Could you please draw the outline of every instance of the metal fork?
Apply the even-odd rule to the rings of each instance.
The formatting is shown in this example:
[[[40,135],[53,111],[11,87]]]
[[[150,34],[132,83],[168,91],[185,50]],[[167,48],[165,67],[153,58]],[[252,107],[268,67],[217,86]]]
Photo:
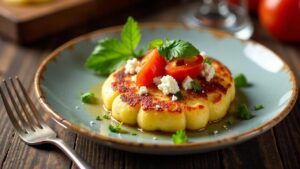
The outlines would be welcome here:
[[[91,168],[84,160],[79,157],[75,151],[66,144],[63,140],[56,137],[57,135],[45,122],[42,118],[32,101],[27,94],[24,87],[17,76],[15,79],[9,78],[10,83],[3,79],[4,86],[9,96],[7,98],[0,86],[0,93],[9,118],[15,129],[23,141],[30,145],[38,145],[48,143],[53,144],[60,148],[79,168],[84,169],[89,169]],[[13,107],[15,111],[12,110],[12,106]],[[7,101],[10,100],[11,104]]]

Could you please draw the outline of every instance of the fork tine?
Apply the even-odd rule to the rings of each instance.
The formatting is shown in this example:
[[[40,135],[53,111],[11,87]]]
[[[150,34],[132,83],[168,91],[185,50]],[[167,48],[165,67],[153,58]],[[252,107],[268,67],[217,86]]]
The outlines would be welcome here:
[[[11,83],[15,94],[16,94],[18,102],[19,102],[25,115],[27,120],[28,120],[30,125],[32,126],[30,127],[34,130],[32,131],[35,131],[36,126],[37,128],[36,123],[34,119],[33,116],[31,116],[29,112],[28,111],[28,110],[25,105],[24,102],[19,94],[19,93],[13,80],[11,79],[13,78],[9,78],[9,79]]]
[[[10,120],[11,120],[11,122],[14,127],[17,131],[17,132],[21,133],[25,133],[27,132],[23,130],[20,126],[18,122],[15,117],[14,118],[13,112],[8,102],[7,101],[5,96],[0,86],[0,94],[2,99],[8,115]]]
[[[45,124],[45,122],[41,116],[38,112],[38,111],[36,107],[33,103],[29,96],[28,95],[24,87],[18,77],[17,75],[15,78],[17,80],[18,84],[21,89],[23,95],[27,101],[31,110],[32,111],[34,116],[39,123],[40,124]]]
[[[10,89],[7,84],[6,80],[3,80],[5,86],[8,94],[13,105],[13,107],[14,107],[19,118],[20,118],[21,126],[23,126],[25,131],[28,131],[28,127],[31,126],[27,123],[29,122],[25,120],[20,110],[18,105],[16,103],[15,98],[14,98]]]

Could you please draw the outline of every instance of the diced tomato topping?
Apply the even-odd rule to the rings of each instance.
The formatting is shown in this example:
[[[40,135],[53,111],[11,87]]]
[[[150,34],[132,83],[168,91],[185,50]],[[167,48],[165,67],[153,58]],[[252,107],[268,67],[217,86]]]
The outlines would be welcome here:
[[[138,72],[137,76],[137,80],[136,82],[137,86],[147,86],[153,83],[153,78],[164,75],[165,73],[166,60],[162,57],[160,55],[157,49],[152,49],[147,53],[142,61],[142,67],[140,71]]]
[[[200,75],[202,70],[203,64],[203,57],[200,55],[190,58],[178,59],[169,62],[165,68],[167,74],[172,76],[173,77],[179,82],[183,81],[187,76],[191,76],[189,77],[194,78]]]

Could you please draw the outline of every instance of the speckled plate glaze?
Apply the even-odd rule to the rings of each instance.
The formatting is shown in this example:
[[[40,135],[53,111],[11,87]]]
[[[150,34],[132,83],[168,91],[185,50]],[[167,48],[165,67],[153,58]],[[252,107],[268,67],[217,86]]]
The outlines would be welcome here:
[[[208,151],[234,144],[244,141],[264,132],[280,122],[289,112],[292,108],[297,98],[297,87],[294,75],[291,70],[275,53],[263,46],[253,41],[242,41],[222,32],[214,30],[201,30],[189,29],[177,24],[167,23],[147,23],[141,24],[142,30],[142,39],[140,45],[146,47],[149,41],[156,38],[162,38],[167,37],[171,39],[181,39],[189,41],[202,51],[219,60],[229,67],[233,75],[241,72],[245,74],[248,79],[254,86],[240,90],[246,96],[249,107],[252,107],[257,104],[262,104],[265,108],[254,113],[255,117],[249,120],[242,121],[232,127],[217,134],[193,137],[189,137],[189,143],[177,145],[173,144],[170,135],[155,133],[150,133],[134,135],[112,133],[107,130],[107,121],[96,121],[95,116],[85,111],[84,107],[80,100],[79,93],[87,90],[99,83],[100,80],[106,78],[95,75],[84,67],[84,63],[96,44],[98,40],[107,37],[119,37],[121,27],[115,27],[104,29],[85,35],[79,37],[66,43],[53,52],[43,61],[38,70],[35,77],[35,89],[42,105],[52,116],[55,121],[69,129],[81,135],[89,138],[111,147],[133,152],[157,154],[183,154]],[[90,121],[95,121],[95,125],[90,125]],[[152,139],[157,136],[158,139]]]

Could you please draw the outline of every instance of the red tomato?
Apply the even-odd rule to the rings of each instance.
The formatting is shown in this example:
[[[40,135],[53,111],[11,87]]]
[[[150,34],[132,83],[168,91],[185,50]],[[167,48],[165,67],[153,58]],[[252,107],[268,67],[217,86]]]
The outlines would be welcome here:
[[[259,6],[259,18],[261,23],[266,30],[274,37],[280,40],[289,42],[293,42],[300,41],[300,1],[298,0],[261,0]]]
[[[201,74],[203,59],[203,57],[199,55],[200,56],[195,57],[191,59],[177,59],[173,61],[168,63],[165,69],[167,74],[170,75],[175,78],[179,82],[184,80],[187,76],[194,78]]]
[[[146,55],[142,62],[142,64],[143,64],[141,69],[137,75],[137,80],[136,82],[138,86],[145,86],[149,85],[153,83],[153,78],[164,75],[165,73],[166,60],[162,57],[160,55],[157,49],[151,49]]]

